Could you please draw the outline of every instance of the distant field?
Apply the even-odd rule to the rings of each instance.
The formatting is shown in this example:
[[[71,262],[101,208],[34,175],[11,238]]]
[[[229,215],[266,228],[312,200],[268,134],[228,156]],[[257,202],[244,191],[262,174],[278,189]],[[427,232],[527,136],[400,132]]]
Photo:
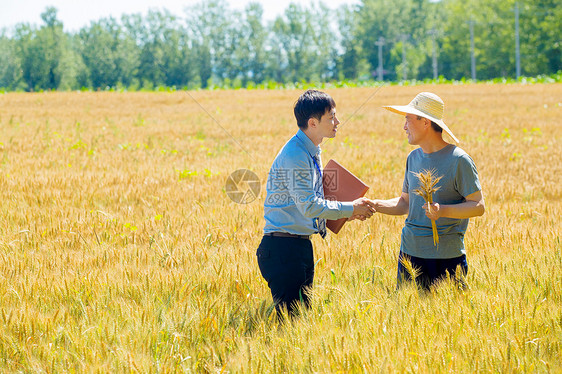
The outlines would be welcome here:
[[[254,252],[261,238],[265,181],[270,164],[281,147],[296,130],[291,107],[302,90],[249,91],[204,91],[161,93],[13,93],[0,95],[0,372],[346,372],[562,372],[562,182],[562,84],[508,85],[473,84],[370,88],[327,89],[336,100],[341,126],[336,139],[323,143],[323,162],[335,158],[371,186],[369,198],[392,198],[400,193],[407,154],[414,148],[406,143],[402,118],[381,108],[385,104],[406,104],[420,91],[433,91],[445,99],[445,120],[477,164],[486,200],[486,215],[471,220],[466,238],[470,290],[459,293],[447,282],[428,295],[419,295],[412,287],[395,292],[396,261],[403,218],[377,215],[367,222],[349,222],[340,234],[314,240],[317,263],[312,308],[290,325],[278,326],[271,318],[271,295],[258,270]],[[229,173],[241,168],[253,170],[263,182],[260,198],[247,205],[234,204],[223,190]]]

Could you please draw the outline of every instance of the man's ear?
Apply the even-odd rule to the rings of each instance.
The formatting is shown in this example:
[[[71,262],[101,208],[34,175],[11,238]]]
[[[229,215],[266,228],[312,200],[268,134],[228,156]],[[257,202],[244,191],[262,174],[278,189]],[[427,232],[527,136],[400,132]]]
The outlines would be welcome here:
[[[308,127],[312,127],[315,128],[318,124],[318,120],[316,118],[312,117],[311,116],[308,120]]]

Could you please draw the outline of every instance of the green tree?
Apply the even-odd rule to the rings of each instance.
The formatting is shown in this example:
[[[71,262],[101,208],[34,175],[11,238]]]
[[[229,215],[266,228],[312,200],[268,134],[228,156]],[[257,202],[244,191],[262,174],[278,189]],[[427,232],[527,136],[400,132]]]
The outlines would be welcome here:
[[[363,53],[361,44],[357,42],[358,32],[357,21],[356,23],[357,15],[356,10],[348,6],[342,6],[337,14],[338,24],[338,28],[340,35],[340,48],[341,52],[337,59],[337,67],[339,75],[339,79],[356,79],[360,78],[362,74],[368,74],[368,66],[365,71],[366,60],[362,57]]]
[[[520,12],[520,34],[521,56],[522,73],[531,76],[548,73],[554,73],[562,70],[562,41],[560,37],[560,33],[562,29],[562,7],[558,1],[552,0],[528,0],[519,2]]]
[[[183,19],[166,11],[151,11],[145,16],[138,14],[124,15],[119,22],[112,18],[98,20],[74,34],[64,32],[55,7],[48,7],[42,14],[42,25],[18,24],[8,37],[6,31],[0,32],[0,87],[11,89],[41,90],[70,89],[82,86],[98,89],[123,85],[132,88],[161,86],[194,87],[218,84],[237,87],[272,80],[280,82],[321,81],[336,79],[367,79],[376,71],[379,63],[377,40],[384,37],[383,60],[386,79],[400,80],[406,72],[408,79],[432,77],[432,39],[435,39],[439,75],[457,79],[470,76],[470,44],[469,21],[473,20],[477,76],[481,79],[515,75],[514,6],[519,5],[521,60],[522,73],[526,75],[549,74],[562,70],[562,48],[559,35],[562,28],[562,9],[555,0],[508,0],[497,2],[480,0],[362,0],[358,6],[342,6],[335,12],[321,2],[308,6],[292,3],[272,22],[264,23],[262,5],[250,2],[243,11],[232,10],[225,0],[209,0],[188,8]]]
[[[38,30],[26,24],[17,25],[15,29],[16,51],[21,61],[22,75],[28,90],[48,89],[49,90],[74,88],[76,84],[77,67],[76,60],[76,55],[72,49],[70,38],[63,31],[63,24],[56,18],[57,10],[53,7],[49,7],[40,15],[45,24]]]
[[[166,42],[165,37],[166,29],[169,27],[169,23],[174,23],[175,19],[171,14],[150,10],[143,22],[140,32],[141,40],[140,50],[138,76],[143,86],[150,88],[157,86],[164,85],[166,76],[165,65],[164,47]]]
[[[444,3],[444,11],[442,21],[444,28],[441,58],[444,76],[451,78],[470,77],[470,38],[468,21],[474,21],[475,46],[477,63],[477,75],[479,79],[484,79],[502,76],[513,76],[515,72],[514,35],[514,16],[513,11],[514,1],[510,0],[499,2],[490,2],[483,0],[471,0],[467,1],[455,0],[450,0]]]
[[[334,41],[335,37],[329,10],[321,2],[315,9],[307,8],[291,3],[282,16],[277,17],[271,27],[271,36],[269,40],[271,55],[268,68],[272,77],[281,82],[292,82],[304,80],[316,80],[333,78],[336,74],[336,47]]]
[[[201,82],[205,88],[209,78],[213,78],[219,83],[226,79],[233,80],[240,74],[240,67],[235,61],[237,46],[241,43],[240,12],[233,12],[224,0],[211,0],[186,8],[186,21],[195,46],[197,51],[196,59]]]
[[[113,17],[94,22],[88,27],[81,29],[78,34],[79,47],[82,59],[87,70],[87,81],[81,83],[84,85],[90,86],[96,89],[115,86],[120,82],[118,57],[119,53],[119,42],[114,35],[118,32],[119,26]]]
[[[162,47],[163,49],[163,65],[165,73],[165,84],[168,86],[175,86],[179,87],[186,86],[194,81],[196,72],[193,67],[195,59],[192,49],[192,44],[190,40],[186,29],[182,28],[178,23],[172,28],[166,28],[164,35],[165,42]]]
[[[23,84],[22,77],[21,62],[16,52],[15,42],[5,35],[5,31],[0,32],[0,88],[11,90],[17,90],[22,88],[21,85]]]
[[[210,48],[208,44],[204,41],[199,44],[196,42],[194,47],[195,53],[196,66],[199,78],[200,83],[203,88],[207,88],[211,80],[213,72],[212,57]]]
[[[267,55],[266,50],[267,34],[267,30],[262,21],[263,11],[261,4],[257,3],[250,3],[246,6],[242,22],[241,33],[238,46],[235,52],[235,60],[239,65],[242,78],[242,83],[245,87],[249,81],[260,83],[266,79],[266,67]]]
[[[360,44],[365,58],[369,63],[373,72],[378,68],[379,58],[377,42],[382,38],[384,42],[383,51],[383,63],[385,79],[400,79],[402,74],[402,48],[406,48],[408,72],[409,77],[415,77],[431,52],[427,47],[427,33],[435,24],[433,13],[429,10],[432,5],[426,0],[364,0],[356,11],[357,33],[357,40]],[[405,42],[404,36],[408,37]]]
[[[336,17],[333,16],[333,11],[326,6],[321,0],[315,5],[310,6],[308,22],[310,26],[309,32],[311,33],[312,43],[311,47],[313,55],[312,59],[313,69],[311,79],[323,81],[329,80],[337,78],[337,55],[338,51],[337,42],[340,38],[336,27]]]

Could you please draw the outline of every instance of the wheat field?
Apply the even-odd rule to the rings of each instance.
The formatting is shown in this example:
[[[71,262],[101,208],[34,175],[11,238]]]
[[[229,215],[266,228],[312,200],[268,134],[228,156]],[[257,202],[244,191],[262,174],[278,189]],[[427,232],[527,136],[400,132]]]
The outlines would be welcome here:
[[[377,215],[365,222],[349,222],[338,235],[314,238],[316,269],[311,309],[284,325],[275,321],[270,292],[258,269],[255,252],[261,238],[265,179],[275,155],[296,130],[291,107],[303,90],[162,92],[158,93],[89,92],[11,93],[0,96],[0,372],[140,372],[243,372],[254,373],[303,372],[562,372],[562,252],[560,219],[562,215],[561,158],[562,84],[468,84],[325,89],[335,98],[341,125],[336,138],[323,143],[323,163],[335,158],[371,186],[367,198],[392,198],[400,194],[406,158],[411,149],[402,130],[404,119],[380,107],[389,104],[407,104],[419,91],[433,91],[445,100],[445,120],[478,167],[487,209],[485,215],[471,220],[466,237],[469,289],[461,293],[447,280],[429,293],[419,293],[412,286],[396,291],[396,269],[403,218]],[[235,204],[224,191],[228,175],[238,169],[250,169],[263,181],[260,196],[249,204]]]

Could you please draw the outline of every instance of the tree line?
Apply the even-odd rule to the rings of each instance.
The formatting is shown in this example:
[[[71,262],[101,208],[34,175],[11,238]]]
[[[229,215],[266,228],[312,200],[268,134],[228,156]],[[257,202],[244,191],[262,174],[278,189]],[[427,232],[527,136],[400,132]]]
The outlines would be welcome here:
[[[264,21],[262,5],[250,2],[242,12],[231,8],[225,0],[209,0],[186,8],[184,15],[175,15],[166,10],[152,10],[145,14],[124,14],[120,19],[106,18],[95,21],[75,32],[65,32],[54,7],[47,7],[41,16],[42,24],[38,26],[24,23],[0,31],[0,89],[21,91],[122,88],[131,89],[154,89],[158,87],[195,88],[220,87],[253,87],[270,83],[345,81],[423,79],[438,75],[447,79],[470,78],[474,67],[478,79],[516,76],[516,18],[518,18],[520,68],[523,75],[554,74],[562,70],[562,8],[557,0],[490,1],[484,0],[364,0],[358,5],[332,9],[320,2],[308,6],[292,3],[274,20]]]

